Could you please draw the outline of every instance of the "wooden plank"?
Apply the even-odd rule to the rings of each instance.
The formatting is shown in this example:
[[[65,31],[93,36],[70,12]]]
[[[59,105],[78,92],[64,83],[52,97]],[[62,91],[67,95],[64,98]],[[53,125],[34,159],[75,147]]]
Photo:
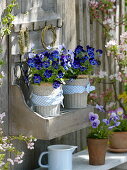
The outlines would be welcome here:
[[[32,8],[32,0],[21,0],[21,13],[25,13],[24,14],[28,12],[28,10]],[[37,0],[33,0],[35,1]]]
[[[79,0],[79,2],[78,0],[76,5],[78,6],[78,12],[77,10],[78,13],[77,18],[78,32],[78,37],[77,41],[78,41],[80,45],[84,46],[84,29],[83,14],[83,0]]]
[[[10,134],[13,135],[17,135],[22,134],[27,136],[32,135],[39,139],[49,140],[75,131],[89,126],[88,113],[94,109],[92,107],[88,107],[84,109],[71,109],[67,110],[59,116],[55,117],[53,117],[45,118],[38,114],[34,112],[26,105],[21,91],[18,86],[11,86],[11,96],[10,119]],[[15,101],[15,103],[12,102]]]
[[[75,0],[71,1],[73,0],[67,0],[65,4],[65,1],[61,0],[62,1],[57,0],[57,13],[59,13],[61,18],[63,19],[63,25],[61,33],[61,42],[65,44],[68,48],[69,49],[74,49],[76,45],[76,21],[75,4]]]
[[[3,42],[0,42],[2,46],[3,52],[4,53],[0,54],[0,59],[3,59],[5,64],[1,67],[0,68],[0,72],[3,71],[4,71],[5,77],[3,80],[3,84],[0,88],[0,113],[5,112],[6,114],[6,118],[4,118],[5,123],[3,125],[3,130],[5,134],[8,134],[8,92],[9,94],[8,89],[8,38],[5,36],[2,41]],[[2,13],[6,7],[6,0],[1,0],[3,1],[0,1],[0,19],[1,21],[1,17]]]
[[[89,46],[90,44],[90,19],[89,6],[89,0],[86,0],[86,9],[85,7],[86,15],[86,30],[87,42],[86,42]]]

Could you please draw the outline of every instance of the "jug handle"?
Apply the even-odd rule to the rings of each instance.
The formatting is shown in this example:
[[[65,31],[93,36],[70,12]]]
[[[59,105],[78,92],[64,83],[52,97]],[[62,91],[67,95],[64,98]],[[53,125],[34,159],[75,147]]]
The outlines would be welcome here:
[[[47,165],[43,165],[41,162],[42,159],[44,155],[48,154],[48,152],[45,152],[41,153],[41,154],[38,161],[40,167],[44,168],[48,168],[48,163]]]

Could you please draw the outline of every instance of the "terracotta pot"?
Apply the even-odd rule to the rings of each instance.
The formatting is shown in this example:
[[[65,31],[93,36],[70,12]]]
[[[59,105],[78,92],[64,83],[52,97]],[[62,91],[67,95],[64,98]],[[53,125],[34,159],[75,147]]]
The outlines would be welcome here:
[[[127,149],[127,132],[113,132],[113,133],[109,138],[109,142],[110,148],[117,149]]]
[[[87,141],[88,146],[89,160],[89,164],[92,165],[101,165],[105,164],[105,158],[107,147],[108,139],[96,139],[88,138]]]

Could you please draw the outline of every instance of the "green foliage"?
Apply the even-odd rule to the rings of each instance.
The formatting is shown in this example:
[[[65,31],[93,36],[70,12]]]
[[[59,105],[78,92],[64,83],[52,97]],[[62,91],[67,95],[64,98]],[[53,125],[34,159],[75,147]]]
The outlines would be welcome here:
[[[11,30],[13,26],[12,22],[13,22],[15,17],[14,16],[12,13],[13,9],[13,8],[17,6],[16,0],[12,0],[9,5],[8,5],[4,11],[1,21],[2,27],[0,31],[0,36],[1,38],[6,35],[9,35],[11,32]]]
[[[97,128],[95,128],[89,127],[89,133],[87,137],[89,138],[100,139],[107,139],[108,137],[112,132],[112,130],[109,130],[107,125],[103,122],[101,122]]]
[[[123,132],[127,131],[127,119],[122,119],[118,122],[120,122],[120,125],[114,128],[114,132]]]

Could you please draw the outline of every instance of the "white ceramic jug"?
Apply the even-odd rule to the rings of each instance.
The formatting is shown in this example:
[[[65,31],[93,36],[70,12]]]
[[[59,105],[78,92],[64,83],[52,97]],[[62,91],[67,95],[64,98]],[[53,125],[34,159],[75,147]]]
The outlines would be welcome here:
[[[77,147],[78,146],[62,145],[50,145],[52,146],[48,146],[48,152],[42,152],[39,158],[39,166],[43,168],[48,168],[50,170],[72,170],[72,154]],[[48,154],[48,165],[44,165],[41,163],[42,159],[45,154]]]

